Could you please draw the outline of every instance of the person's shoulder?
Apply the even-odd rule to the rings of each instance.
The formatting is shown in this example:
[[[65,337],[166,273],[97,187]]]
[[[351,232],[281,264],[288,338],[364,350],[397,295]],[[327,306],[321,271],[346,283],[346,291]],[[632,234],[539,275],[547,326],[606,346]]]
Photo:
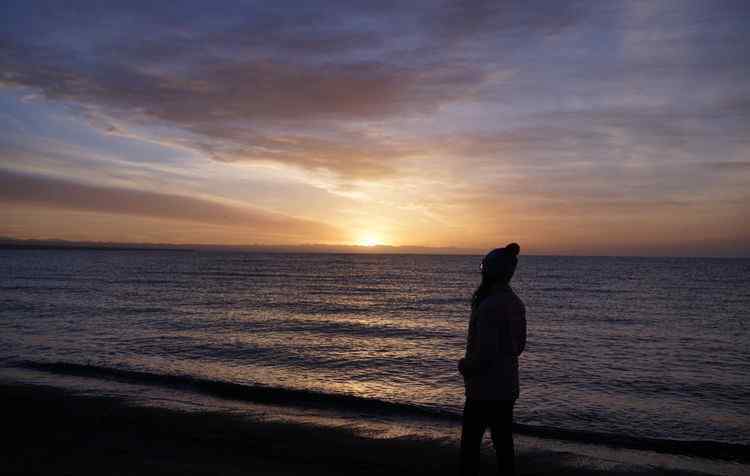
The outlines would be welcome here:
[[[511,288],[493,294],[484,299],[477,310],[481,314],[498,316],[496,315],[514,314],[520,311],[525,313],[525,306],[523,302]]]
[[[521,313],[525,314],[526,309],[525,305],[523,301],[514,290],[511,290],[512,297],[510,299],[510,304],[513,308],[516,313]]]
[[[514,291],[516,290],[511,289],[511,293],[509,293],[513,296],[511,298],[514,302],[515,303],[521,307],[525,308],[525,305],[523,301],[519,295]]]
[[[483,312],[494,313],[498,311],[501,311],[506,308],[509,302],[514,299],[513,291],[504,291],[496,292],[485,298],[480,305],[478,311]]]

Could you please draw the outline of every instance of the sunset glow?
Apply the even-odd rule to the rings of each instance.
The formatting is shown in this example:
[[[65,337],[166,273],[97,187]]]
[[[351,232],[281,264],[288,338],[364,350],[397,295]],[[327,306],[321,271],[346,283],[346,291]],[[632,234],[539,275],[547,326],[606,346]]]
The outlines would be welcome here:
[[[375,235],[370,234],[366,234],[361,237],[357,244],[359,246],[371,247],[383,244]]]
[[[531,254],[750,255],[750,119],[747,51],[750,44],[746,2],[730,2],[708,9],[695,2],[406,2],[396,5],[315,1],[284,5],[274,3],[212,3],[212,9],[161,2],[146,9],[97,1],[95,8],[72,8],[61,3],[10,2],[4,9],[0,47],[0,237],[156,243],[377,245],[453,247],[478,253],[503,242],[518,241]]]

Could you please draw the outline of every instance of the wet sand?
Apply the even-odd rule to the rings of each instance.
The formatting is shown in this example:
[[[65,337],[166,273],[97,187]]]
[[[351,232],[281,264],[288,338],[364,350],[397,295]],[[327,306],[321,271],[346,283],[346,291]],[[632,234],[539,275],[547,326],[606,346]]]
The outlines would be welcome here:
[[[452,444],[406,439],[373,439],[361,436],[346,428],[324,428],[308,425],[253,421],[231,415],[212,413],[192,413],[156,408],[136,407],[114,398],[79,396],[50,386],[0,385],[2,397],[2,419],[9,439],[0,455],[0,474],[107,474],[114,475],[137,474],[225,475],[246,474],[289,475],[303,474],[358,475],[393,474],[457,475],[457,447]],[[576,454],[536,450],[520,453],[517,458],[520,474],[535,475],[571,474],[582,475],[660,475],[698,474],[652,467],[591,460]],[[482,474],[495,474],[492,458],[486,455]]]

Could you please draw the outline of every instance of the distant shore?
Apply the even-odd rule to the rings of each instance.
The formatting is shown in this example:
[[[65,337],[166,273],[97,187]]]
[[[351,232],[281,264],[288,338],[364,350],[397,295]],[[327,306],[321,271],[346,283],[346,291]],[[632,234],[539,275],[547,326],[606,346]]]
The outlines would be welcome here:
[[[52,244],[48,245],[38,244],[14,244],[0,243],[0,250],[65,250],[78,251],[82,250],[87,251],[135,251],[139,252],[144,251],[158,251],[160,252],[167,251],[192,252],[196,250],[189,248],[148,247],[107,246],[67,245],[56,245]]]
[[[19,239],[0,236],[0,249],[90,250],[145,251],[209,251],[230,252],[328,254],[366,254],[437,255],[464,255],[477,256],[482,254],[482,250],[448,247],[400,246],[385,245],[381,244],[373,245],[350,245],[308,244],[282,245],[257,244],[235,245],[207,244],[145,243],[82,241],[74,241],[55,239]]]
[[[194,413],[133,406],[114,398],[81,396],[60,389],[43,386],[2,384],[0,388],[3,397],[2,416],[11,439],[3,448],[0,470],[3,474],[178,474],[186,475],[211,474],[272,474],[276,475],[309,474],[425,474],[452,475],[457,473],[457,447],[432,441],[396,439],[373,439],[360,436],[345,428],[325,428],[287,423],[253,421],[230,415],[213,413]],[[550,475],[554,474],[603,475],[700,474],[689,472],[600,461],[593,464],[585,464],[579,455],[541,450],[526,451],[517,455],[520,474]],[[485,475],[494,471],[490,455],[485,455]]]

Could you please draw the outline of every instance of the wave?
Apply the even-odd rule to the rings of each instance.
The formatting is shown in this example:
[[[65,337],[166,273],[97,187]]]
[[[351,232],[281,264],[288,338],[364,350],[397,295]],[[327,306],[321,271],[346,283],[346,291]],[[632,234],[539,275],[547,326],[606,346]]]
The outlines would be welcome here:
[[[571,292],[583,295],[586,294],[632,294],[637,291],[630,289],[610,289],[606,288],[602,289],[592,288],[588,287],[586,288],[575,286],[550,286],[546,287],[540,287],[537,291],[544,292]]]
[[[172,375],[121,369],[96,365],[59,362],[20,361],[11,364],[15,366],[62,375],[76,376],[188,390],[223,398],[264,404],[318,409],[359,411],[407,417],[424,417],[460,423],[461,415],[452,411],[401,402],[395,402],[342,394],[257,385],[249,385],[182,375]],[[569,441],[667,453],[746,462],[750,462],[750,445],[711,441],[662,439],[645,437],[514,423],[514,431],[520,434],[542,438]]]
[[[349,395],[257,385],[249,385],[217,380],[212,380],[183,375],[173,375],[121,369],[95,365],[64,362],[47,362],[21,361],[16,366],[57,374],[113,380],[128,383],[153,385],[165,387],[192,390],[220,397],[265,404],[325,409],[344,409],[358,411],[371,411],[394,414],[440,417],[454,419],[460,417],[454,413],[410,404],[392,402]]]
[[[0,290],[14,291],[21,290],[46,291],[68,291],[72,288],[64,286],[54,286],[22,285],[16,285],[14,286],[0,286]]]
[[[467,306],[470,302],[470,298],[461,296],[463,297],[454,297],[432,298],[420,299],[416,301],[416,304],[423,305],[433,305],[456,304],[466,304]]]

